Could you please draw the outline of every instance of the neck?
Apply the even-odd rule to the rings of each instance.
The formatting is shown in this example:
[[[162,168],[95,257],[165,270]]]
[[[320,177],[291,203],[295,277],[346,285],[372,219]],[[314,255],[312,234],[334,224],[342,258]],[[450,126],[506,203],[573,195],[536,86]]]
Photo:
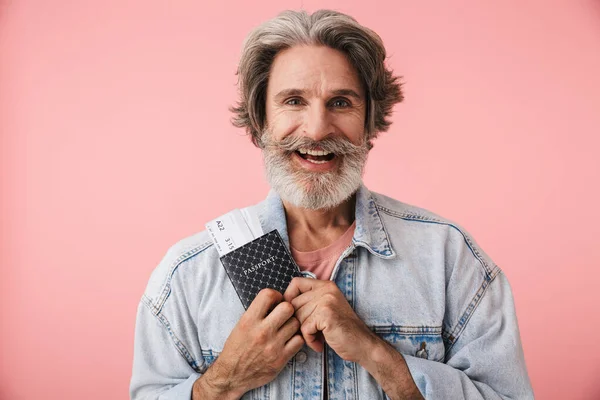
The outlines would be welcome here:
[[[355,216],[356,192],[347,200],[335,207],[330,209],[318,210],[313,210],[295,206],[288,202],[283,201],[283,205],[285,210],[288,230],[291,233],[298,230],[309,233],[326,231],[332,229],[347,228],[354,222]]]

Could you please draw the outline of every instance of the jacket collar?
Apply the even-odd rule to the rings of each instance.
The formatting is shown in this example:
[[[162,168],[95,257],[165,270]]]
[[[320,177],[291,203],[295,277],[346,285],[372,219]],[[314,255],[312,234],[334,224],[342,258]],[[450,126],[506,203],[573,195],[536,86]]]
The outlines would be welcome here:
[[[391,246],[389,238],[384,226],[372,194],[362,183],[356,194],[356,201],[355,212],[356,226],[353,238],[354,245],[363,247],[373,254],[383,258],[393,258],[396,254]],[[272,231],[274,228],[278,230],[285,244],[289,248],[289,238],[284,207],[280,197],[272,188],[259,210],[259,218],[262,226],[265,233]]]

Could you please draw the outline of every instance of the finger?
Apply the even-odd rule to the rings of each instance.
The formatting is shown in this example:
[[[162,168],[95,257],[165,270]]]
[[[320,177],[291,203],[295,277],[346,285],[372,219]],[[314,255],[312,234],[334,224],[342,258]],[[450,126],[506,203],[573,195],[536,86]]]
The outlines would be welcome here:
[[[290,359],[302,348],[305,342],[301,334],[296,334],[289,339],[286,343],[283,350],[284,355],[286,360]]]
[[[294,314],[294,309],[292,305],[288,302],[282,301],[268,314],[264,320],[271,328],[275,331],[279,330],[281,326],[285,324]]]
[[[317,301],[312,301],[299,308],[295,311],[294,315],[299,321],[302,324],[311,316],[317,307],[318,305]]]
[[[277,337],[281,340],[281,344],[287,342],[294,334],[298,333],[301,325],[299,321],[294,317],[290,317],[281,327],[277,333]]]
[[[322,282],[316,279],[297,277],[293,278],[288,287],[284,293],[284,298],[286,301],[290,301],[301,294],[311,290],[316,287],[320,286]]]
[[[301,308],[310,302],[321,297],[321,294],[319,290],[313,290],[306,292],[299,295],[291,300],[291,303],[294,307],[297,310]]]
[[[312,349],[317,352],[322,352],[324,345],[324,339],[322,334],[317,323],[317,321],[313,314],[302,324],[301,329],[302,335],[307,345]]]
[[[283,298],[282,294],[276,290],[268,288],[261,290],[257,295],[248,308],[246,312],[253,317],[257,319],[263,319],[276,304],[280,303]]]

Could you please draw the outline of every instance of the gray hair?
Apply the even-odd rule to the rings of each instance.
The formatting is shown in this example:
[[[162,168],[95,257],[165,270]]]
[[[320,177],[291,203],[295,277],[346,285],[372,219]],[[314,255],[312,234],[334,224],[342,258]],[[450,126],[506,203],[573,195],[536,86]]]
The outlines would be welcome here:
[[[403,100],[400,77],[394,75],[384,64],[386,53],[382,40],[375,32],[361,25],[352,17],[339,12],[328,10],[319,10],[310,15],[305,11],[295,11],[287,10],[254,29],[246,38],[237,72],[240,97],[238,105],[229,109],[234,113],[232,120],[233,126],[245,128],[255,146],[261,147],[260,138],[265,128],[266,118],[266,90],[272,62],[279,51],[298,45],[324,45],[343,52],[357,71],[366,93],[366,113],[365,128],[367,143],[372,147],[371,140],[375,138],[379,132],[387,131],[392,122],[387,119],[391,114],[393,106]]]

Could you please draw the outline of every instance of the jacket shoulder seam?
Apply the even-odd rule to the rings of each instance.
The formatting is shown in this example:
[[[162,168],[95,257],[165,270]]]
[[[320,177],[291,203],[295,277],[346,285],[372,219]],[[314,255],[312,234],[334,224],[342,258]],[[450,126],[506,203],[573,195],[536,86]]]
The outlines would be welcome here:
[[[497,276],[501,273],[501,270],[497,268],[491,276],[485,278],[469,304],[458,320],[457,324],[455,325],[453,329],[446,331],[444,329],[443,337],[444,341],[448,344],[445,353],[448,354],[458,339],[464,331],[473,314],[481,302],[488,289]]]
[[[158,298],[154,301],[148,296],[144,294],[147,299],[149,299],[152,313],[156,316],[160,313],[171,292],[171,284],[174,273],[180,265],[201,253],[213,245],[213,241],[206,241],[199,245],[195,246],[181,254],[174,260],[172,261],[167,273],[164,281],[159,292]]]
[[[484,258],[478,249],[478,247],[470,237],[470,236],[465,233],[461,227],[456,224],[444,219],[431,216],[427,216],[420,214],[395,211],[377,204],[377,208],[383,212],[393,217],[399,218],[404,220],[424,223],[428,223],[448,226],[454,229],[461,234],[467,246],[473,255],[478,261],[482,267],[486,276],[486,279],[491,277],[497,273],[498,267],[493,263],[489,264]]]

